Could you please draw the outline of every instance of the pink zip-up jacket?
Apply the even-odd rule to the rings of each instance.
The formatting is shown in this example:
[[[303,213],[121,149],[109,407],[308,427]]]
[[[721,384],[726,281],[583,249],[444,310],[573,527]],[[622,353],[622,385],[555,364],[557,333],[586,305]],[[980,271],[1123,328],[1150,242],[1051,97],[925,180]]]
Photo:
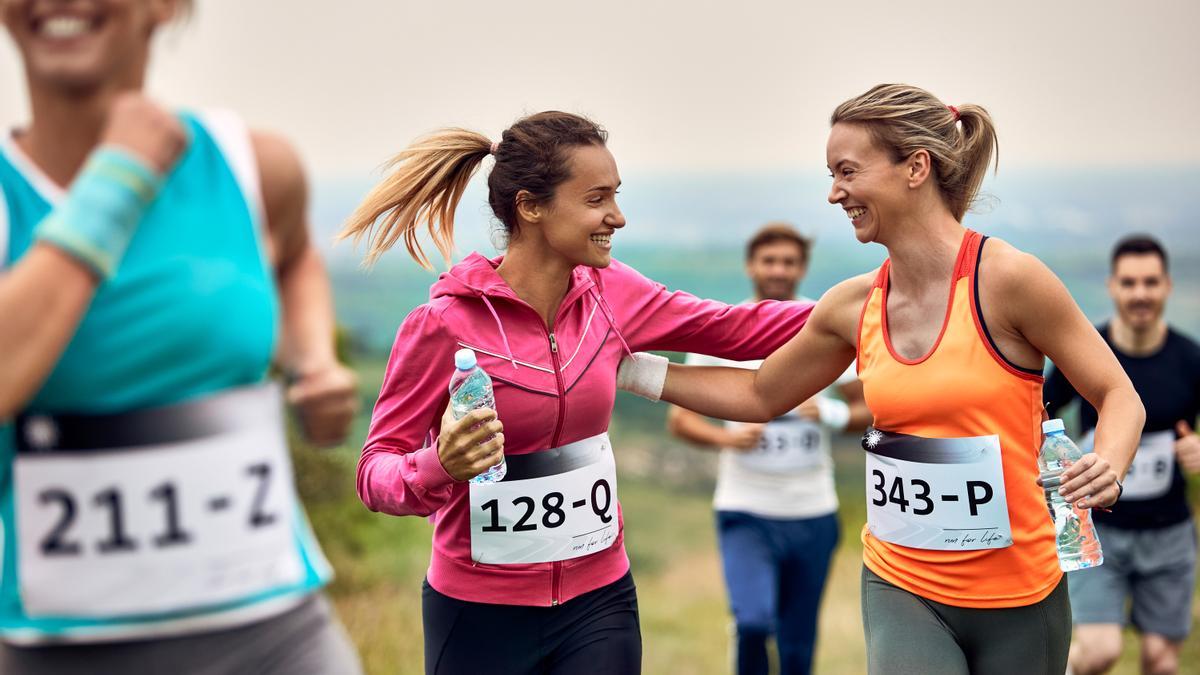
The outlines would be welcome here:
[[[477,564],[471,559],[469,483],[455,481],[444,469],[437,454],[436,436],[448,401],[448,384],[454,369],[453,353],[464,346],[475,350],[479,364],[493,379],[497,414],[504,425],[506,457],[543,451],[607,432],[613,408],[618,363],[627,352],[653,350],[695,352],[740,361],[766,357],[804,327],[813,303],[763,301],[756,304],[732,306],[665,289],[617,260],[604,270],[578,266],[550,330],[532,307],[520,299],[495,271],[500,262],[474,253],[446,273],[432,287],[430,301],[409,313],[398,331],[356,475],[359,498],[370,509],[394,515],[433,516],[435,530],[428,583],[441,594],[466,601],[529,606],[553,606],[620,579],[630,567],[623,543],[623,520],[614,543],[605,550],[565,561],[528,564]]]

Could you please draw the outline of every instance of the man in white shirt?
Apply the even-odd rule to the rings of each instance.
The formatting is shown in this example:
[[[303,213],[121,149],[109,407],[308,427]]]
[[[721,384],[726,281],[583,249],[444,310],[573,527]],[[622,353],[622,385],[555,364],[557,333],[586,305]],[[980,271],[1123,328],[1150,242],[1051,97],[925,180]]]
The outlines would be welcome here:
[[[767,641],[774,635],[782,675],[810,673],[820,600],[839,531],[830,442],[832,433],[864,428],[871,420],[853,366],[832,387],[844,400],[828,396],[829,390],[768,424],[715,423],[693,412],[673,406],[668,417],[669,432],[701,447],[721,450],[714,504],[727,589],[736,628],[737,675],[765,675],[768,671]],[[746,250],[746,271],[755,289],[754,299],[797,300],[797,288],[807,271],[811,242],[788,224],[772,223],[751,237]],[[762,361],[738,363],[692,353],[686,363],[757,368]]]

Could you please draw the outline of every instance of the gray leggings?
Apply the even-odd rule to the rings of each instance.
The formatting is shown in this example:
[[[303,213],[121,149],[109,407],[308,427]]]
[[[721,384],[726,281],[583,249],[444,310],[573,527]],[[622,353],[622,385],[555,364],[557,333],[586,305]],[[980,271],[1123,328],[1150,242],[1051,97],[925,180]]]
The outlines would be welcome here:
[[[1061,675],[1065,672],[1071,636],[1071,613],[1065,576],[1046,599],[1028,606],[997,609],[980,609],[949,606],[920,597],[889,583],[864,567],[861,585],[861,601],[870,675],[1008,675],[1012,673],[1027,675]]]
[[[274,618],[236,628],[186,636],[143,641],[28,647],[0,646],[0,673],[27,675],[235,675],[360,675],[361,669],[354,648],[334,616],[326,598],[318,594],[307,599],[297,607]]]

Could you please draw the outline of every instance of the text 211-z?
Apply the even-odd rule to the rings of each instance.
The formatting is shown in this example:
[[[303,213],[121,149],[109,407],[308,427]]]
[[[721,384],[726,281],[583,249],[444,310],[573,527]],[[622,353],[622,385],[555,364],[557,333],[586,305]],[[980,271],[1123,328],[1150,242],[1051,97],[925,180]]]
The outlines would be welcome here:
[[[39,493],[39,502],[48,505],[57,502],[61,507],[61,514],[57,523],[40,543],[41,552],[47,556],[77,556],[83,553],[81,543],[69,539],[69,531],[77,515],[77,498],[69,491],[62,488],[47,488]],[[98,553],[107,554],[136,550],[140,544],[126,532],[124,512],[124,498],[120,490],[113,487],[93,495],[92,504],[109,510],[109,536],[96,543]],[[155,487],[148,495],[150,500],[162,502],[164,507],[164,531],[151,539],[155,548],[162,548],[187,544],[192,541],[192,536],[181,524],[177,486],[168,480]],[[266,527],[276,521],[275,515],[263,512],[271,477],[271,465],[264,463],[249,465],[245,470],[245,475],[257,483],[247,523],[251,529]],[[208,500],[208,511],[213,512],[223,511],[231,506],[228,497],[216,497]]]

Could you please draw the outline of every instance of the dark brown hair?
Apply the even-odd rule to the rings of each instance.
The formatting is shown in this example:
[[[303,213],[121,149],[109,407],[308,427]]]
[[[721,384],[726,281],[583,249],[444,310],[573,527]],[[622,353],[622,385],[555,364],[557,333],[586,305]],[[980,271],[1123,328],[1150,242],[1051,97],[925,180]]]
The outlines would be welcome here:
[[[747,243],[745,253],[747,262],[751,261],[757,249],[763,246],[781,241],[789,241],[799,246],[802,263],[808,263],[812,240],[804,236],[792,225],[782,222],[773,222],[764,226],[755,233]]]
[[[1143,255],[1150,254],[1157,255],[1161,259],[1164,273],[1169,272],[1168,254],[1158,240],[1147,234],[1134,234],[1122,238],[1114,247],[1111,255],[1110,270],[1115,272],[1117,262],[1119,258],[1125,255]]]

